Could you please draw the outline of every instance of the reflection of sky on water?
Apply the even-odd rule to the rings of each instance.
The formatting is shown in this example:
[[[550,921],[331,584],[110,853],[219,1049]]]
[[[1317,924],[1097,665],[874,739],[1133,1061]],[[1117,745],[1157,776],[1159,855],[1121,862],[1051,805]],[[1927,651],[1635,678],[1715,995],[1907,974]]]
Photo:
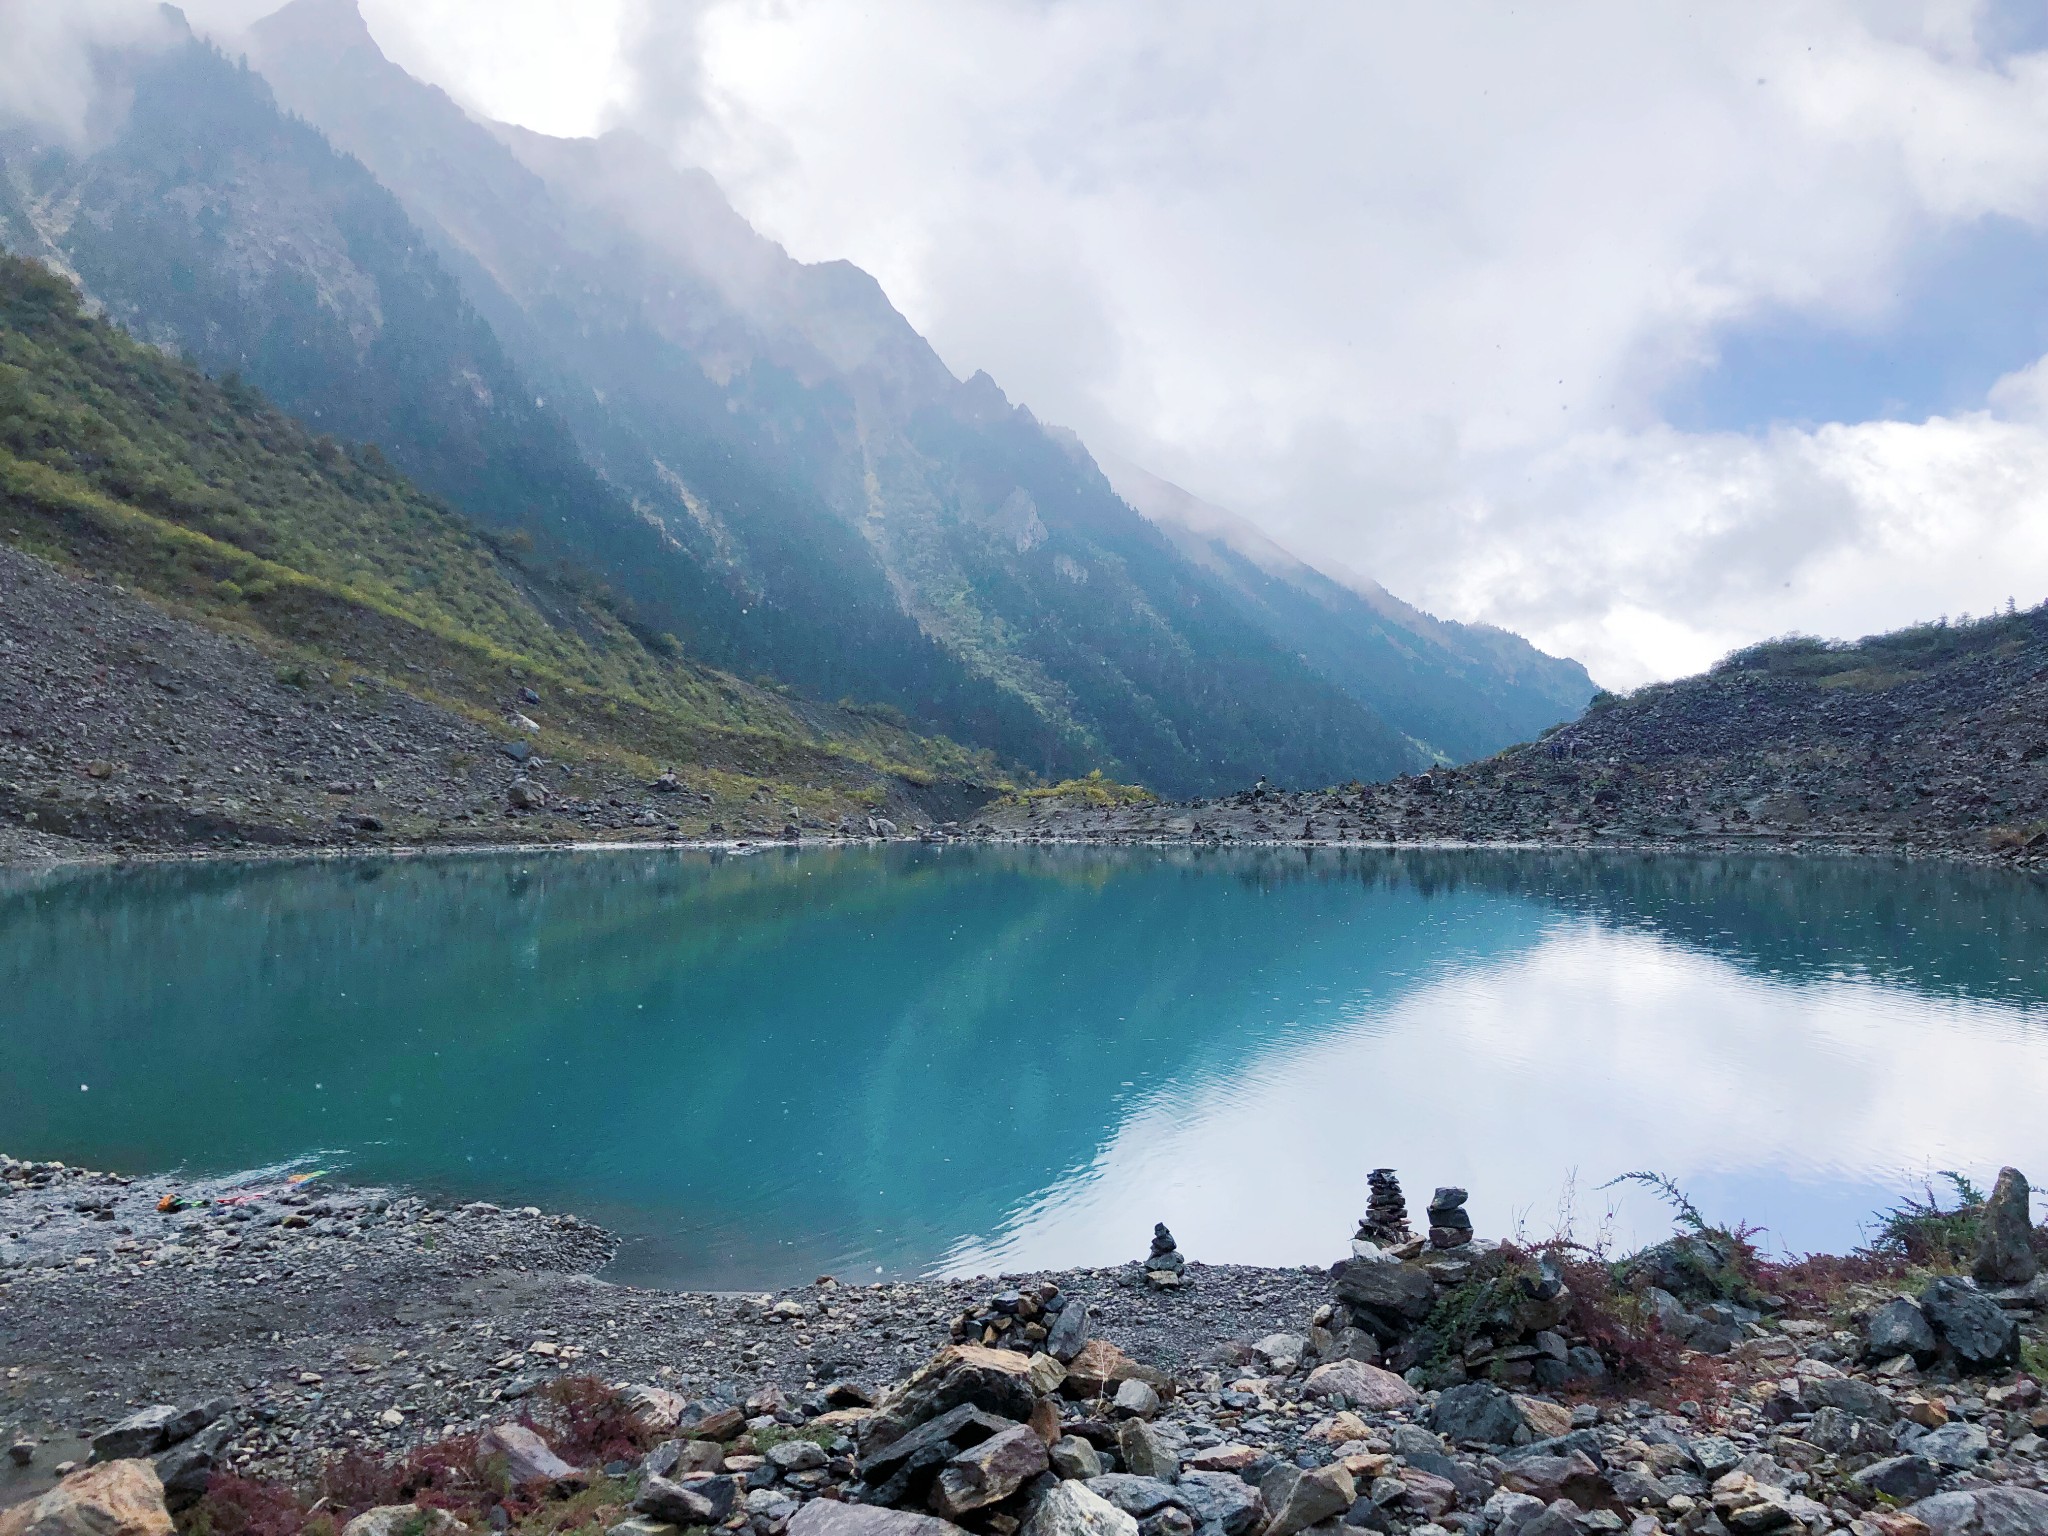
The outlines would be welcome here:
[[[1165,1218],[1195,1257],[1324,1262],[1342,1252],[1374,1165],[1398,1166],[1418,1212],[1436,1182],[1466,1183],[1483,1230],[1551,1230],[1562,1184],[1580,1172],[1579,1231],[1591,1234],[1611,1197],[1590,1187],[1630,1167],[1671,1173],[1715,1216],[1764,1221],[1792,1245],[1838,1244],[1913,1171],[2042,1159],[2025,1107],[2040,1102],[2048,997],[2039,962],[2048,887],[1992,872],[1882,863],[1448,853],[1193,853],[900,848],[778,851],[744,859],[620,852],[0,875],[0,1150],[111,1167],[216,1173],[339,1148],[350,1176],[466,1198],[576,1210],[621,1234],[624,1281],[731,1286],[954,1267],[1128,1260]],[[1634,1196],[1619,1211],[1628,1235],[1665,1231],[1664,1212]]]
[[[1641,1168],[1672,1176],[1713,1218],[1757,1223],[1767,1248],[1838,1251],[1862,1239],[1865,1218],[1937,1168],[2048,1167],[2048,1064],[2041,1009],[1936,997],[1858,977],[1782,983],[1644,932],[1615,931],[1587,921],[1560,928],[1526,953],[1466,964],[1389,1004],[1334,1005],[1325,1037],[1277,1043],[1233,1076],[1166,1084],[1131,1109],[1093,1160],[1013,1211],[989,1237],[965,1239],[938,1267],[954,1274],[1124,1260],[1145,1223],[1165,1219],[1189,1255],[1216,1262],[1321,1263],[1339,1255],[1361,1208],[1366,1169],[1398,1167],[1416,1217],[1435,1184],[1465,1185],[1481,1232],[1609,1236],[1624,1250],[1669,1233],[1670,1211],[1638,1188],[1602,1189],[1576,1183]]]

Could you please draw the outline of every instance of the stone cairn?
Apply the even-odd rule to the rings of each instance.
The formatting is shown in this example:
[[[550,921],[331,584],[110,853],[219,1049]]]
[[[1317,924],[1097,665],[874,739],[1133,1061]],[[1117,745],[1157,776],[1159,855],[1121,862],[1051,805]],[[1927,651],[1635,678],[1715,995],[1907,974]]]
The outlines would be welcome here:
[[[1359,1244],[1369,1244],[1376,1250],[1397,1247],[1411,1238],[1405,1201],[1395,1170],[1381,1167],[1368,1175],[1369,1193],[1367,1213],[1360,1223],[1353,1244],[1354,1252],[1359,1253]]]
[[[1472,1242],[1474,1230],[1472,1222],[1464,1207],[1469,1197],[1465,1189],[1451,1186],[1437,1188],[1428,1207],[1429,1245],[1437,1250],[1461,1247]]]
[[[1043,1351],[1068,1307],[1068,1298],[1051,1282],[1041,1282],[1031,1286],[1003,1292],[962,1312],[952,1323],[951,1336],[954,1342],[1009,1349],[1029,1354]],[[1085,1317],[1085,1308],[1080,1308],[1076,1320]]]
[[[1164,1223],[1156,1223],[1149,1252],[1144,1262],[1146,1281],[1157,1289],[1173,1289],[1184,1285],[1185,1259],[1179,1252],[1173,1235]]]

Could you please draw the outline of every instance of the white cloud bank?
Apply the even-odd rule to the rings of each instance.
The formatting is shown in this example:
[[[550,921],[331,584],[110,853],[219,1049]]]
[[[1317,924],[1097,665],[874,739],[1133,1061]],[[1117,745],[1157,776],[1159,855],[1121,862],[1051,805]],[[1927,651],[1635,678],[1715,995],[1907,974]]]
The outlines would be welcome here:
[[[1391,7],[1154,0],[364,0],[370,23],[398,58],[488,111],[558,132],[628,116],[719,176],[751,219],[807,260],[845,256],[872,270],[958,372],[984,367],[1042,415],[1252,517],[1305,555],[1340,561],[1449,616],[1492,619],[1583,657],[1611,684],[1691,670],[1732,645],[1789,629],[1856,634],[1924,617],[2048,597],[2048,423],[2010,399],[1942,419],[1687,435],[1660,420],[1660,393],[1710,361],[1716,327],[1777,312],[1867,329],[1884,325],[1912,263],[1938,235],[1988,215],[2048,224],[2048,55],[1987,52],[2001,14],[1967,0],[1739,0],[1688,8],[1615,0]]]

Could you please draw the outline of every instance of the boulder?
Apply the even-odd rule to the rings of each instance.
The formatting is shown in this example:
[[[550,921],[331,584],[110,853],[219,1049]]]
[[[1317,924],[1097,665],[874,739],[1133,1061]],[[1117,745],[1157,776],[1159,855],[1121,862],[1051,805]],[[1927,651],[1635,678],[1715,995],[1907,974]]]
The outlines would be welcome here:
[[[1030,1359],[1022,1353],[973,1345],[953,1345],[941,1350],[888,1397],[878,1411],[861,1425],[862,1450],[872,1454],[923,1424],[963,1405],[970,1405],[1009,1421],[1029,1420],[1038,1399],[1029,1379]]]
[[[1435,1285],[1429,1274],[1419,1266],[1354,1258],[1341,1265],[1334,1284],[1338,1300],[1387,1324],[1414,1324],[1427,1317],[1435,1302]]]
[[[477,1463],[480,1470],[501,1468],[505,1481],[514,1489],[538,1482],[554,1486],[579,1486],[587,1481],[584,1475],[554,1453],[534,1430],[520,1423],[508,1421],[493,1425],[478,1439]]]
[[[1077,1298],[1070,1298],[1051,1324],[1045,1342],[1045,1352],[1063,1363],[1071,1362],[1087,1342],[1087,1306]]]
[[[1112,1473],[1088,1480],[1088,1489],[1135,1518],[1142,1518],[1177,1502],[1179,1495],[1174,1485],[1163,1479],[1127,1473]]]
[[[1966,1281],[1946,1276],[1931,1281],[1918,1298],[1921,1310],[1959,1365],[1971,1370],[1990,1369],[2018,1358],[2019,1334],[2016,1322],[1993,1300]]]
[[[1157,1389],[1165,1385],[1165,1378],[1133,1361],[1116,1346],[1103,1339],[1091,1339],[1068,1363],[1068,1374],[1062,1389],[1069,1397],[1091,1397],[1113,1392],[1119,1383],[1133,1379],[1146,1381]]]
[[[737,1407],[718,1407],[701,1403],[692,1403],[687,1405],[675,1427],[698,1439],[722,1441],[736,1437],[744,1427],[746,1416],[744,1411]]]
[[[1873,1463],[1851,1474],[1850,1482],[1871,1493],[1884,1495],[1900,1503],[1924,1500],[1939,1488],[1940,1471],[1931,1461],[1915,1455],[1900,1455]]]
[[[1302,1389],[1305,1396],[1316,1398],[1343,1397],[1349,1406],[1372,1412],[1379,1412],[1408,1406],[1417,1401],[1416,1391],[1401,1376],[1356,1359],[1340,1359],[1318,1367],[1309,1375]]]
[[[1646,1249],[1629,1260],[1623,1276],[1629,1285],[1646,1284],[1661,1288],[1688,1304],[1717,1300],[1735,1293],[1741,1287],[1734,1246],[1724,1239],[1699,1233],[1686,1233]]]
[[[1805,1407],[1812,1410],[1833,1409],[1881,1424],[1890,1424],[1897,1416],[1897,1409],[1888,1393],[1871,1383],[1848,1377],[1833,1377],[1806,1381],[1801,1385],[1800,1396]]]
[[[779,1442],[769,1448],[765,1454],[767,1461],[782,1473],[814,1470],[826,1466],[829,1459],[823,1447],[811,1439],[795,1438]]]
[[[167,1506],[176,1512],[191,1506],[204,1495],[215,1465],[233,1432],[233,1427],[228,1421],[218,1420],[191,1436],[169,1447],[155,1458],[155,1468],[164,1487]]]
[[[1266,1368],[1279,1374],[1287,1374],[1296,1368],[1308,1347],[1308,1340],[1300,1334],[1276,1333],[1262,1338],[1252,1346],[1252,1353]]]
[[[1176,1486],[1180,1498],[1200,1526],[1220,1528],[1225,1536],[1241,1536],[1264,1517],[1265,1507],[1260,1492],[1232,1473],[1213,1471],[1190,1471]]]
[[[0,1536],[173,1536],[174,1528],[157,1474],[148,1461],[121,1458],[72,1473],[45,1494],[0,1513]]]
[[[1997,1486],[1939,1493],[1910,1505],[1905,1513],[1921,1521],[1934,1536],[2035,1536],[2048,1531],[2048,1493],[2021,1487]]]
[[[1983,1213],[1979,1246],[1972,1273],[1980,1285],[1992,1287],[2022,1286],[2033,1280],[2040,1267],[2034,1250],[2028,1179],[2016,1169],[2007,1166],[2001,1170]]]
[[[1138,1536],[1137,1519],[1106,1500],[1082,1482],[1064,1481],[1047,1491],[1023,1527],[1020,1536]],[[941,1536],[952,1529],[944,1526],[941,1532],[903,1531],[877,1531],[797,1530],[797,1521],[792,1521],[791,1536]],[[805,1506],[806,1514],[824,1501]]]
[[[1869,1361],[1882,1361],[1908,1354],[1923,1365],[1932,1360],[1938,1349],[1938,1340],[1924,1313],[1912,1298],[1901,1296],[1883,1304],[1871,1313],[1868,1322],[1864,1355]]]
[[[154,1455],[170,1442],[169,1430],[181,1417],[181,1410],[173,1404],[146,1408],[121,1420],[93,1437],[91,1441],[91,1459],[95,1462],[106,1462]]]
[[[1118,1456],[1125,1470],[1137,1476],[1173,1481],[1179,1475],[1179,1459],[1162,1436],[1147,1423],[1139,1419],[1130,1419],[1119,1427],[1117,1442]]]
[[[1911,1454],[1925,1458],[1948,1470],[1962,1470],[1972,1466],[1989,1452],[1990,1444],[1986,1432],[1977,1425],[1962,1421],[1955,1421],[1916,1437],[1907,1447]]]
[[[1404,1488],[1399,1498],[1403,1508],[1431,1522],[1458,1506],[1460,1499],[1458,1488],[1452,1481],[1429,1471],[1411,1465],[1400,1469],[1396,1475]]]
[[[1048,1469],[1047,1445],[1029,1425],[1018,1425],[958,1453],[941,1469],[930,1494],[931,1507],[940,1515],[954,1519],[1008,1498],[1030,1479]]]
[[[1562,1437],[1571,1431],[1570,1411],[1557,1404],[1508,1392],[1486,1383],[1473,1382],[1451,1387],[1440,1394],[1434,1410],[1434,1424],[1438,1433],[1454,1442],[1510,1446]]]
[[[1161,1402],[1159,1394],[1148,1382],[1133,1377],[1119,1382],[1111,1401],[1112,1411],[1119,1417],[1146,1419],[1154,1418],[1160,1412]]]
[[[818,1498],[803,1505],[788,1522],[788,1536],[958,1536],[958,1527],[935,1517],[910,1511]],[[1102,1532],[1099,1536],[1135,1536],[1134,1521],[1127,1530]],[[1077,1532],[1074,1536],[1094,1536]]]
[[[1351,1474],[1339,1463],[1305,1470],[1289,1463],[1279,1463],[1260,1482],[1260,1494],[1271,1515],[1263,1536],[1289,1536],[1349,1509],[1358,1496]]]
[[[650,1432],[661,1433],[678,1427],[689,1404],[682,1395],[667,1389],[650,1385],[630,1385],[620,1390],[620,1398],[637,1425]]]
[[[1100,1454],[1090,1442],[1078,1436],[1066,1435],[1055,1441],[1048,1449],[1048,1465],[1056,1475],[1064,1479],[1087,1479],[1102,1476],[1104,1469]]]
[[[644,1478],[631,1507],[635,1512],[659,1521],[679,1526],[711,1526],[722,1522],[731,1512],[738,1497],[738,1485],[734,1477],[714,1477],[680,1483],[658,1476]]]
[[[871,1490],[870,1502],[897,1504],[921,1491],[925,1481],[932,1477],[958,1453],[1018,1427],[1010,1420],[986,1412],[973,1404],[960,1404],[864,1456],[858,1464],[858,1473]]]
[[[375,1507],[356,1516],[342,1527],[341,1536],[460,1536],[468,1527],[445,1509],[408,1504],[395,1504]]]
[[[1049,1352],[1032,1355],[1028,1360],[1027,1377],[1033,1389],[1042,1396],[1050,1395],[1058,1391],[1065,1381],[1067,1370],[1063,1362],[1053,1354]]]

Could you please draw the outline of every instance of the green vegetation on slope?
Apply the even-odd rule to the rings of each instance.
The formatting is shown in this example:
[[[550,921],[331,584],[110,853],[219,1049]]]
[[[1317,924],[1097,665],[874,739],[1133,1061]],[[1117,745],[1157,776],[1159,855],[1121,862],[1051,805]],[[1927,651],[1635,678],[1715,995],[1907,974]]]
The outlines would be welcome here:
[[[806,705],[687,662],[669,637],[637,632],[603,588],[571,571],[530,569],[517,538],[492,540],[412,486],[373,447],[346,448],[279,413],[231,375],[217,384],[83,313],[71,286],[32,262],[0,257],[0,504],[9,538],[173,602],[215,624],[271,637],[322,663],[376,670],[412,693],[495,719],[519,679],[547,688],[550,750],[608,757],[641,769],[659,762],[693,762],[765,779],[858,788],[881,776],[996,778],[989,756],[909,734],[878,711]]]

